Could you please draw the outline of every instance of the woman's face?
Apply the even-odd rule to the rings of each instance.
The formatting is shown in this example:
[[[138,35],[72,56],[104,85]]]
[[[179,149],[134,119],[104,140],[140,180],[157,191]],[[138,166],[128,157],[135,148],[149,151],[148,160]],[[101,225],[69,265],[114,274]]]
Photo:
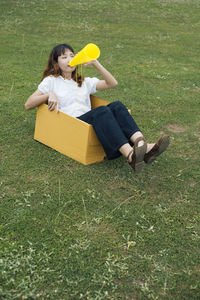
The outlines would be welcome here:
[[[74,54],[71,50],[67,49],[66,49],[64,54],[61,54],[61,56],[58,56],[58,64],[61,70],[66,73],[66,72],[68,73],[69,72],[73,72],[75,69],[75,67],[71,67],[70,68],[69,63],[75,55]]]

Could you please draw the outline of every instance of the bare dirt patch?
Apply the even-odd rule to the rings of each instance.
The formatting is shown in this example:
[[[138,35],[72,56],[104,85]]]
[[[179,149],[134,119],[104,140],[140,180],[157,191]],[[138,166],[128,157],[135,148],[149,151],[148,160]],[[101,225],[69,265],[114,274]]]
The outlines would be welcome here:
[[[169,123],[171,124],[168,124],[164,127],[168,128],[166,129],[174,133],[181,133],[186,131],[187,130],[187,126],[181,126],[177,124],[173,123]]]

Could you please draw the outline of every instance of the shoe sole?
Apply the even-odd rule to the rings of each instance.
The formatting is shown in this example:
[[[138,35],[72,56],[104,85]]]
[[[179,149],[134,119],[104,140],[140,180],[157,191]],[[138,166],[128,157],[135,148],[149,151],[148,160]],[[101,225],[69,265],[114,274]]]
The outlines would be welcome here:
[[[134,170],[139,173],[140,172],[141,172],[144,166],[144,156],[146,152],[147,148],[147,144],[145,143],[143,146],[139,147],[137,147],[134,149],[135,153],[135,157],[136,157],[135,161]]]
[[[160,155],[168,148],[170,142],[170,138],[169,136],[165,136],[164,135],[163,140],[159,148],[157,153],[150,158],[146,163],[149,164],[156,160],[156,158]]]

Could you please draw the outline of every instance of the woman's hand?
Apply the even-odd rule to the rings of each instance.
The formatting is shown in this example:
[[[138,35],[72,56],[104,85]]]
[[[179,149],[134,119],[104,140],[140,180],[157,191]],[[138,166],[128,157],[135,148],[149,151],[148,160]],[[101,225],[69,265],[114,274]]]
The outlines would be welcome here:
[[[90,61],[86,63],[83,64],[84,68],[85,67],[89,65],[93,65],[94,64],[96,60],[91,60],[93,61]]]
[[[57,94],[51,93],[49,93],[48,102],[48,110],[52,111],[52,110],[56,109],[56,113],[58,113],[59,105],[58,99],[56,95]]]

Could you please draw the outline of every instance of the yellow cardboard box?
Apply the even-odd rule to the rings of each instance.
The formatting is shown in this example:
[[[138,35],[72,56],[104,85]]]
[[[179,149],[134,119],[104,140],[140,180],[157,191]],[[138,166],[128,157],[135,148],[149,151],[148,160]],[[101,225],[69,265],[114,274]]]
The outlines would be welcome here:
[[[106,156],[104,150],[99,141],[93,128],[93,126],[78,119],[61,112],[57,114],[55,110],[53,111],[48,111],[48,106],[45,104],[43,104],[37,108],[36,122],[35,125],[34,139],[79,162],[86,165],[102,161]],[[97,96],[91,96],[91,101],[92,109],[99,106],[109,104],[109,102],[96,97]]]

